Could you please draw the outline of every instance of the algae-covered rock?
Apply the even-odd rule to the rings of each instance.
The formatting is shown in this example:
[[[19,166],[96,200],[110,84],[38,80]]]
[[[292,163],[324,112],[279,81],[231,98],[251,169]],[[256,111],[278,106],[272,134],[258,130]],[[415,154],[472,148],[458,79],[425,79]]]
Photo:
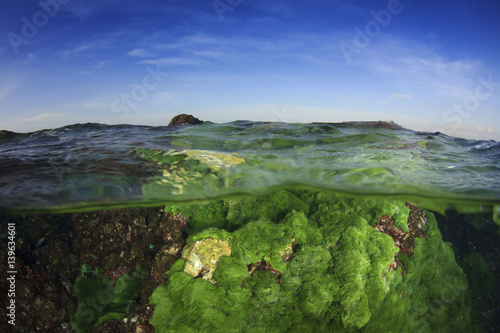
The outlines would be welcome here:
[[[187,260],[184,269],[185,272],[194,277],[201,277],[206,280],[216,284],[216,279],[213,279],[213,274],[221,257],[231,255],[231,249],[228,241],[209,237],[189,244],[183,249],[182,257]]]
[[[231,165],[235,165],[240,164],[245,162],[244,158],[240,157],[235,153],[231,153],[233,154],[219,152],[204,150],[206,151],[196,150],[187,150],[183,152],[190,158],[192,158],[208,165],[215,171],[220,171],[224,167],[230,167]]]
[[[364,201],[326,193],[281,190],[271,194],[219,205],[229,204],[226,217],[231,232],[215,229],[190,236],[200,242],[204,239],[212,243],[218,236],[228,242],[231,249],[230,255],[218,257],[218,263],[213,273],[216,284],[191,276],[183,271],[185,258],[168,272],[169,281],[157,288],[149,300],[156,307],[151,322],[158,332],[291,332],[446,332],[469,332],[473,330],[467,299],[467,281],[465,275],[456,262],[451,247],[444,243],[432,214],[427,212],[427,222],[420,233],[414,235],[415,246],[410,254],[402,253],[392,237],[373,226],[383,217],[389,219],[401,230],[408,230],[409,209],[402,202]],[[214,203],[198,207],[201,212]],[[404,270],[394,261],[397,255]],[[193,253],[189,247],[186,253]]]

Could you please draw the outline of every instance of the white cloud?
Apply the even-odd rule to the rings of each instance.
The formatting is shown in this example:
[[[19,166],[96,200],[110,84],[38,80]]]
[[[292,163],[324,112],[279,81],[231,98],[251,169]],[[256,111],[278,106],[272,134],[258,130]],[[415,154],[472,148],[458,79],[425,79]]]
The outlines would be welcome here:
[[[383,40],[374,40],[366,47],[360,50],[360,53],[353,57],[352,65],[365,68],[369,71],[378,75],[389,81],[393,82],[406,91],[411,91],[416,93],[420,92],[427,95],[451,97],[462,97],[475,87],[478,75],[483,71],[485,66],[482,61],[471,59],[446,59],[429,46],[413,41],[404,41],[388,37]]]
[[[393,93],[390,97],[390,99],[409,99],[412,97],[409,95],[401,94],[397,93]]]
[[[333,37],[320,34],[291,34],[283,35],[275,40],[269,40],[268,38],[244,37],[221,37],[202,34],[184,36],[166,43],[162,42],[157,43],[150,46],[154,49],[168,52],[169,56],[191,57],[196,59],[211,60],[220,60],[228,62],[243,61],[247,62],[263,59],[282,59],[284,58],[298,60],[320,66],[328,66],[338,63],[332,56],[332,51],[336,45]]]
[[[107,7],[118,5],[123,5],[120,0],[102,0],[98,2],[96,1],[67,1],[68,3],[61,7],[61,11],[69,13],[79,19],[88,19],[92,15],[97,12]]]
[[[482,126],[477,126],[477,131],[482,132],[492,133],[496,133],[497,131],[494,130],[489,127],[486,128]]]
[[[230,54],[223,52],[217,51],[207,50],[205,51],[193,51],[193,55],[207,58],[211,58],[218,59],[226,57],[231,56]]]
[[[64,118],[68,115],[65,113],[56,113],[44,112],[44,113],[33,116],[34,117],[25,118],[21,121],[26,122],[42,121],[53,120],[60,120],[60,118]]]
[[[460,125],[461,126],[450,126],[439,128],[437,130],[448,135],[458,137],[480,140],[493,140],[500,141],[500,131],[493,129],[489,127]]]
[[[84,51],[90,48],[93,48],[95,45],[91,43],[92,44],[87,44],[74,48],[74,49],[63,52],[62,56],[66,58],[76,54]]]
[[[149,52],[143,49],[135,49],[127,53],[127,55],[135,57],[152,57],[152,54]]]
[[[198,65],[202,64],[202,61],[197,59],[181,57],[163,57],[165,58],[152,59],[139,61],[138,63],[141,64],[152,64],[162,66],[168,66],[189,65]]]

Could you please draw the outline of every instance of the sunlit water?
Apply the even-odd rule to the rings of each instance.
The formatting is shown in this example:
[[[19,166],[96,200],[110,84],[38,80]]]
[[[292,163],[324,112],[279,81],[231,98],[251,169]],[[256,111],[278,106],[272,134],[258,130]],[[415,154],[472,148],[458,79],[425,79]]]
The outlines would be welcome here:
[[[260,194],[275,188],[292,186],[313,189],[320,189],[386,199],[403,199],[443,213],[447,211],[470,212],[497,212],[500,201],[500,143],[493,141],[464,140],[439,133],[416,132],[402,128],[393,123],[371,122],[316,124],[293,124],[238,121],[232,123],[216,124],[208,122],[198,126],[158,127],[123,125],[76,124],[55,129],[19,134],[4,131],[0,133],[0,209],[13,212],[56,212],[79,211],[100,208],[161,205],[169,201],[202,200],[244,194]]]

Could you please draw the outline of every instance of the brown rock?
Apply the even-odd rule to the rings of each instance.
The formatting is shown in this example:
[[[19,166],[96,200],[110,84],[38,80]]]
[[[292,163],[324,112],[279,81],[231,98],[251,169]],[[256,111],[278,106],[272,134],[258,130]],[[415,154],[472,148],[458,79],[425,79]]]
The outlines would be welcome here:
[[[151,271],[151,275],[145,277],[139,290],[139,296],[136,303],[131,304],[125,321],[107,321],[96,326],[92,332],[154,333],[154,328],[148,323],[154,308],[148,304],[148,299],[157,286],[167,280],[166,273],[181,255],[185,242],[181,229],[171,213],[165,213],[163,207],[133,208],[71,214],[49,215],[9,215],[0,213],[0,222],[16,224],[16,231],[15,276],[16,327],[7,324],[8,317],[0,322],[0,332],[71,332],[71,319],[77,310],[78,300],[73,291],[73,284],[77,277],[83,275],[83,263],[88,277],[108,278],[115,281],[128,271],[134,272],[139,265]],[[7,238],[0,238],[0,296],[0,306],[6,309],[9,301],[8,295],[10,284],[7,279],[11,276],[7,269],[8,255]]]
[[[196,125],[201,124],[204,122],[191,115],[184,114],[180,114],[172,118],[168,126],[169,127],[171,127],[175,125],[181,125],[185,124]]]

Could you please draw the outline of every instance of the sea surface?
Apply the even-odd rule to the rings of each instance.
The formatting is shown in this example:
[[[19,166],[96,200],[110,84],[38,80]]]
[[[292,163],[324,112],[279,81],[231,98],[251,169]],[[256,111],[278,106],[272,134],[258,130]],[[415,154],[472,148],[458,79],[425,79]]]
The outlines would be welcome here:
[[[302,124],[236,121],[222,124],[207,122],[197,126],[183,125],[164,127],[126,125],[78,124],[28,133],[0,132],[0,210],[7,212],[38,213],[59,213],[111,208],[158,206],[173,201],[198,201],[231,196],[261,194],[278,188],[293,187],[326,190],[373,198],[407,200],[441,213],[451,212],[492,212],[498,222],[500,198],[500,143],[494,141],[470,140],[448,136],[438,132],[415,132],[393,123],[377,122],[314,123]]]

